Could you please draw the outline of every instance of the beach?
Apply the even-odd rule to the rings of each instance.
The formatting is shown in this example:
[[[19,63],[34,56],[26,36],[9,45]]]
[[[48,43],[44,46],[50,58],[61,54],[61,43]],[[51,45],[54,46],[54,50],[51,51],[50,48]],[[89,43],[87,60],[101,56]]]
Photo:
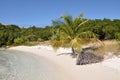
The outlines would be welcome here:
[[[43,57],[38,56],[31,53],[25,52],[14,50],[3,50],[1,51],[0,52],[0,80],[70,80],[69,76],[67,75],[64,77],[62,73],[63,73],[62,71],[63,69],[47,59]]]
[[[58,75],[62,75],[60,76],[66,80],[120,80],[120,58],[118,57],[114,57],[110,59],[107,59],[100,63],[85,65],[75,65],[76,61],[76,59],[71,57],[70,55],[71,51],[71,49],[69,48],[60,48],[60,49],[56,51],[55,52],[51,46],[46,46],[40,45],[36,46],[22,46],[12,47],[8,49],[10,50],[14,50],[26,52],[34,55],[39,56],[50,61],[51,62],[55,65],[56,65],[57,69],[53,71],[57,72]],[[58,78],[57,80],[59,80]]]

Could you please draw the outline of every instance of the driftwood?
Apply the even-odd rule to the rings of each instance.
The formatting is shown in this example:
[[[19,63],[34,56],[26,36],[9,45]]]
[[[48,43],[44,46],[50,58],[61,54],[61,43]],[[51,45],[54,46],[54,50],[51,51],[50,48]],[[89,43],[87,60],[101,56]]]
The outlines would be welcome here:
[[[85,48],[81,50],[83,51],[80,52],[80,54],[78,54],[77,58],[76,65],[83,65],[88,64],[101,62],[103,59],[103,57],[97,55],[90,51],[89,51]]]

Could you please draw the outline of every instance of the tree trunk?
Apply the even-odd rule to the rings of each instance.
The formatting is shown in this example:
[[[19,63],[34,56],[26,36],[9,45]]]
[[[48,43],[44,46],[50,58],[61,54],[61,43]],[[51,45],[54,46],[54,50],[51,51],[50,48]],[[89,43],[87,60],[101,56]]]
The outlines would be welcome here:
[[[80,58],[81,54],[80,52],[77,56],[76,61],[76,65],[80,65]]]
[[[76,57],[76,53],[74,48],[72,46],[72,57],[75,58]]]

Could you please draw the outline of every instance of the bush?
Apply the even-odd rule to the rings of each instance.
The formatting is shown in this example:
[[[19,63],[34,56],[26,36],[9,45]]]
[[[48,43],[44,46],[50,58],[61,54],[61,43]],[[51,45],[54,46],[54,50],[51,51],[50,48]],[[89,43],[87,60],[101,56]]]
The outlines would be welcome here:
[[[14,44],[17,45],[22,44],[26,41],[25,40],[24,38],[18,38],[14,39]]]
[[[43,42],[44,40],[40,38],[39,37],[37,41],[39,42]]]
[[[32,34],[33,35],[29,35],[26,37],[27,41],[32,42],[37,41],[37,36]]]
[[[120,33],[116,33],[115,35],[115,39],[119,41],[120,41]]]

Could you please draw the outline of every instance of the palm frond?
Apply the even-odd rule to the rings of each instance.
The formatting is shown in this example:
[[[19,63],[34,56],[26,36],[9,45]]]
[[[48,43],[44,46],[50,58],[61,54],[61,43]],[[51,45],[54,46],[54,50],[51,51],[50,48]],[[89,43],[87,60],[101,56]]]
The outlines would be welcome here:
[[[79,51],[81,48],[81,43],[80,45],[81,39],[79,38],[73,38],[75,39],[71,40],[71,43],[70,43],[73,48]]]
[[[71,26],[72,22],[72,16],[64,15],[59,18],[63,18],[65,22],[65,24]]]
[[[90,31],[85,31],[87,32],[82,32],[78,35],[82,40],[80,41],[84,44],[86,44],[90,42],[95,42],[98,38],[97,37],[98,35]]]
[[[72,36],[74,32],[73,33],[72,26],[73,21],[72,16],[69,16],[65,15],[60,17],[64,19],[64,22],[61,28],[61,30],[67,34],[67,35]]]
[[[87,20],[80,22],[76,28],[75,26],[75,32],[79,32],[79,31],[81,27],[81,25],[82,25],[88,22],[90,20]]]
[[[72,33],[72,31],[70,27],[64,24],[62,24],[60,28],[61,31],[70,36]]]
[[[85,31],[87,32],[82,32],[79,34],[78,35],[79,37],[84,38],[97,38],[98,35],[90,31]]]

